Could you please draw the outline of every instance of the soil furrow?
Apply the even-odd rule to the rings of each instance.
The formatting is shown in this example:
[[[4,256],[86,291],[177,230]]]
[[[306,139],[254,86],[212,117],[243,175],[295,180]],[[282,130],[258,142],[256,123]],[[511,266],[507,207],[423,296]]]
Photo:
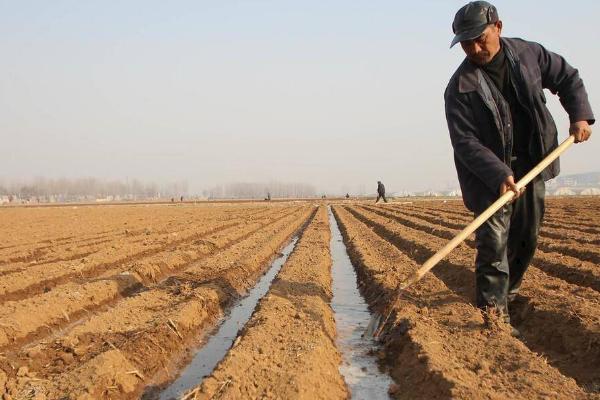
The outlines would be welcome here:
[[[94,254],[94,258],[101,259],[101,262],[95,263],[93,259],[89,260],[85,258],[79,261],[66,264],[62,263],[51,265],[38,265],[30,267],[23,271],[13,273],[0,277],[0,301],[16,300],[48,291],[54,287],[77,278],[90,279],[110,269],[174,248],[180,244],[198,239],[212,231],[211,229],[186,238],[170,241],[170,243],[158,243],[154,245],[147,245],[141,244],[135,247],[131,246],[127,247],[127,252],[123,252],[116,244],[102,252]],[[212,229],[225,229],[230,226],[222,225]],[[41,280],[34,277],[43,276]]]
[[[5,210],[2,220],[6,222],[7,232],[0,231],[0,236],[5,238],[3,245],[13,238],[17,240],[24,238],[39,237],[44,239],[1,247],[0,254],[5,254],[2,250],[12,248],[11,254],[23,255],[23,253],[49,249],[54,249],[58,246],[75,246],[98,238],[143,235],[148,226],[152,226],[155,230],[169,232],[164,228],[170,225],[180,226],[186,223],[203,222],[216,218],[220,215],[226,216],[231,211],[248,218],[271,212],[273,208],[263,207],[234,207],[230,208],[224,207],[169,207],[169,213],[154,214],[152,218],[148,218],[147,207],[120,206],[100,211],[92,207],[86,208],[85,212],[78,210],[61,210],[57,209],[33,210],[21,209]],[[37,217],[36,212],[42,212],[45,218]],[[18,236],[13,234],[19,232]]]
[[[78,258],[78,253],[74,253],[74,250],[109,243],[115,238],[111,237],[107,239],[103,237],[95,237],[93,240],[91,239],[82,244],[75,244],[72,242],[65,245],[50,245],[43,248],[27,249],[30,253],[30,254],[23,255],[21,250],[17,251],[18,256],[9,256],[0,261],[0,267],[10,264],[21,263],[25,265],[34,261],[38,264],[46,264],[54,262],[69,260]],[[66,253],[69,255],[63,255],[53,258],[49,258],[50,254]],[[88,254],[81,255],[80,257],[84,257]],[[49,249],[52,251],[43,251]]]
[[[0,263],[0,265],[9,263],[35,261],[37,265],[55,262],[72,260],[85,257],[93,252],[80,253],[80,256],[74,255],[59,257],[52,259],[45,259],[44,257],[48,252],[40,251],[50,249],[52,254],[57,254],[68,253],[77,250],[81,250],[94,245],[106,243],[126,237],[129,242],[134,243],[141,241],[149,234],[148,228],[144,227],[132,228],[130,225],[128,229],[121,229],[113,231],[113,235],[109,236],[105,235],[96,236],[83,240],[72,240],[60,245],[54,241],[50,245],[39,248],[31,249],[27,249],[28,255],[22,255],[23,250],[20,251],[21,255]],[[202,214],[198,215],[194,215],[194,221],[186,221],[188,225],[193,225],[197,222],[202,222],[203,224],[214,223],[218,221],[239,219],[248,220],[264,215],[272,210],[260,210],[259,212],[249,213],[247,215],[243,213],[236,213],[233,218],[222,218],[223,215],[218,214],[206,216]],[[154,231],[160,234],[168,235],[174,233],[182,234],[181,227],[182,224],[175,224],[165,221],[163,225],[154,224]],[[105,237],[109,239],[93,242],[93,241]]]
[[[37,385],[39,391],[51,398],[68,393],[71,399],[106,399],[110,398],[129,399],[136,398],[147,379],[168,367],[174,358],[179,359],[197,339],[204,326],[214,321],[229,304],[256,281],[274,254],[306,220],[315,211],[304,208],[277,223],[276,227],[259,231],[226,251],[205,259],[202,263],[222,272],[217,279],[207,283],[201,275],[189,273],[171,277],[153,289],[123,300],[106,312],[93,316],[81,324],[74,327],[54,341],[41,346],[39,355],[33,358],[24,353],[20,353],[14,363],[28,366],[30,375],[39,380],[26,379],[15,383],[14,393],[22,393]],[[167,370],[165,376],[167,380],[171,371]]]
[[[233,347],[211,375],[196,390],[196,399],[272,398],[319,399],[346,399],[348,394],[338,368],[341,358],[334,344],[335,324],[330,306],[331,296],[331,260],[329,248],[330,235],[326,208],[321,206],[315,217],[303,234],[289,258],[273,283],[268,294],[262,300]]]
[[[406,291],[399,300],[392,316],[393,324],[388,324],[383,339],[385,346],[385,358],[399,386],[393,397],[401,399],[426,398],[455,398],[488,399],[515,398],[523,399],[538,398],[586,398],[585,393],[576,385],[575,381],[562,375],[513,337],[500,325],[494,328],[484,328],[481,313],[463,298],[447,288],[442,280],[430,274]],[[369,226],[360,222],[353,213],[336,206],[335,214],[342,227],[344,238],[352,259],[357,269],[369,302],[379,308],[375,303],[383,301],[390,302],[401,279],[418,267],[413,258],[392,245]]]
[[[511,309],[514,321],[523,334],[523,341],[532,350],[545,354],[552,365],[556,367],[564,374],[575,378],[581,386],[594,392],[600,380],[600,371],[593,366],[600,365],[600,323],[597,312],[600,303],[600,294],[590,289],[576,286],[547,275],[532,265],[528,271],[521,291],[520,298]],[[410,256],[421,263],[448,242],[437,236],[394,223],[375,213],[362,209],[358,211],[354,209],[350,211],[361,221],[373,227],[375,231],[403,249],[411,249]],[[465,267],[472,266],[475,253],[473,249],[463,243],[458,251],[453,252],[432,271],[437,276],[445,282],[447,286],[462,296],[468,301],[474,298],[474,278],[472,270]],[[544,336],[539,333],[546,332]]]
[[[560,242],[553,240],[548,240],[548,234],[544,232],[544,224],[542,224],[542,229],[538,243],[538,248],[543,251],[548,252],[557,252],[569,255],[578,259],[595,263],[600,263],[600,252],[596,250],[597,246],[593,245],[593,242],[599,242],[599,239],[575,238],[572,240],[564,240],[566,236],[556,233],[552,236],[559,238]],[[421,212],[417,214],[397,209],[392,212],[420,219],[435,225],[439,225],[459,231],[472,221],[458,222],[446,219],[441,219],[436,216],[427,215],[427,212]]]
[[[567,199],[547,198],[546,203],[545,221],[553,227],[570,229],[586,233],[600,233],[598,224],[590,221],[594,219],[595,214],[589,204],[598,204],[598,200],[595,196],[584,200],[590,203],[586,206],[582,206],[583,199]],[[430,201],[406,203],[398,205],[388,205],[388,208],[398,208],[411,209],[417,212],[426,209],[431,209],[442,210],[447,213],[460,217],[472,218],[472,212],[466,209],[461,201],[434,202]],[[581,202],[574,206],[568,205],[575,201]]]
[[[156,240],[152,243],[142,243],[136,246],[125,247],[120,244],[115,244],[101,253],[97,253],[89,259],[84,259],[77,263],[35,266],[31,267],[24,271],[6,275],[0,277],[0,301],[16,300],[47,291],[56,286],[78,278],[87,279],[94,278],[111,270],[163,252],[172,250],[184,244],[199,240],[206,236],[234,226],[238,226],[246,220],[242,219],[238,221],[226,222],[216,222],[205,224],[199,232],[195,228],[187,229],[190,233],[180,239],[178,231],[170,234],[167,241]],[[287,215],[295,212],[288,209],[282,212]],[[40,274],[44,279],[35,279]]]
[[[226,202],[48,207],[0,207],[0,387],[0,398],[31,400],[135,399],[155,393],[174,379],[225,312],[256,283],[294,232],[303,231],[302,238],[249,324],[214,375],[198,388],[197,395],[230,398],[342,398],[335,348],[330,351],[335,329],[330,321],[330,258],[323,234],[329,235],[324,211],[330,200],[325,200],[320,210],[309,202]],[[496,399],[515,398],[600,399],[600,262],[599,197],[548,198],[539,246],[517,299],[509,305],[512,323],[523,333],[519,340],[510,336],[507,325],[495,320],[486,327],[480,311],[474,307],[474,237],[470,237],[395,303],[394,292],[399,282],[461,230],[473,217],[460,200],[414,199],[374,205],[372,201],[334,201],[334,209],[348,251],[359,274],[359,285],[373,310],[394,310],[382,334],[383,351],[372,350],[397,381],[389,390],[395,398],[457,398]]]
[[[85,314],[114,303],[120,298],[132,295],[141,290],[147,290],[151,284],[184,268],[189,267],[203,258],[229,247],[256,232],[278,222],[282,218],[263,223],[248,224],[241,228],[235,226],[207,235],[210,240],[199,239],[185,247],[176,248],[165,253],[160,253],[136,263],[130,267],[121,267],[116,271],[109,271],[103,279],[79,283],[69,283],[56,287],[50,292],[18,301],[10,301],[0,305],[0,346],[21,344],[47,334],[49,329],[53,330],[67,324]],[[55,307],[58,303],[62,307]]]
[[[445,210],[435,209],[428,209],[423,207],[417,210],[413,208],[408,210],[399,208],[393,208],[393,210],[406,215],[417,215],[426,220],[435,224],[441,224],[448,227],[461,230],[470,223],[475,218],[471,215],[459,216],[449,213]],[[540,237],[557,240],[566,245],[575,244],[600,245],[600,239],[594,235],[584,234],[576,230],[561,228],[550,227],[545,221],[541,226]]]
[[[570,283],[591,288],[595,290],[600,290],[600,271],[594,263],[553,251],[546,246],[546,250],[542,249],[537,250],[533,260],[534,264],[548,274]],[[460,230],[449,228],[441,224],[434,224],[427,221],[418,216],[410,216],[405,214],[387,211],[371,207],[365,209],[396,221],[404,225],[421,231],[428,232],[445,239],[452,239]],[[465,241],[471,247],[475,247],[473,236]]]
[[[566,230],[570,230],[583,234],[590,235],[588,234],[596,235],[600,235],[600,230],[596,227],[586,227],[578,223],[571,224],[564,222],[570,218],[566,216],[564,217],[554,219],[550,218],[545,218],[544,225],[548,227],[557,229]]]

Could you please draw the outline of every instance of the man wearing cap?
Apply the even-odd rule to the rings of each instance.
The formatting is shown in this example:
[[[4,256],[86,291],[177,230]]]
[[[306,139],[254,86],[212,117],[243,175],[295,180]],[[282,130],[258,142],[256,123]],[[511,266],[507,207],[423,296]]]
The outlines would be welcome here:
[[[520,193],[514,184],[558,145],[556,126],[547,108],[543,89],[548,89],[559,98],[570,119],[569,134],[574,135],[576,143],[586,141],[590,136],[594,118],[584,85],[577,71],[560,56],[547,50],[540,44],[519,39],[501,37],[502,23],[494,6],[484,0],[467,3],[456,14],[452,27],[455,34],[451,47],[460,42],[466,57],[451,78],[444,94],[446,117],[454,153],[455,163],[465,205],[478,216],[507,190],[515,191],[515,200],[503,207],[476,231],[476,303],[479,308],[498,311],[508,323],[508,304],[517,294],[524,274],[535,252],[539,228],[544,214],[545,181],[557,176],[559,172],[558,159],[549,166]],[[513,328],[513,335],[519,335],[518,331]]]

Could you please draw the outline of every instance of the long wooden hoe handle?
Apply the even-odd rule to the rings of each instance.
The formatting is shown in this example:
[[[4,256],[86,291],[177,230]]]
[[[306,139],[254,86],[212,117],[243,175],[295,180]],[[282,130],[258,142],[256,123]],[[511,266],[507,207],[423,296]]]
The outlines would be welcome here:
[[[455,237],[448,243],[431,257],[416,271],[398,286],[399,291],[405,289],[409,286],[418,281],[428,272],[441,260],[470,235],[490,217],[513,198],[515,194],[513,191],[507,191]],[[570,135],[566,140],[561,143],[558,147],[549,154],[536,166],[515,184],[519,190],[523,188],[529,183],[566,150],[574,143],[574,136]]]

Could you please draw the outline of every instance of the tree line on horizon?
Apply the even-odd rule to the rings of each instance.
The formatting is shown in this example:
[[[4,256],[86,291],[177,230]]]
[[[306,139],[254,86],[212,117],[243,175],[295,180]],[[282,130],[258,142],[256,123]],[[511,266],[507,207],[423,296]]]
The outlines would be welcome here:
[[[176,197],[188,195],[188,181],[180,181],[167,183],[160,185],[153,182],[144,182],[138,179],[126,180],[107,180],[90,177],[73,179],[65,178],[52,179],[50,178],[38,177],[30,180],[15,180],[8,182],[0,181],[0,195],[11,195],[20,198],[34,198],[55,196],[68,198],[79,197],[89,197],[102,198],[110,196],[118,196],[123,198],[133,196],[141,198]]]

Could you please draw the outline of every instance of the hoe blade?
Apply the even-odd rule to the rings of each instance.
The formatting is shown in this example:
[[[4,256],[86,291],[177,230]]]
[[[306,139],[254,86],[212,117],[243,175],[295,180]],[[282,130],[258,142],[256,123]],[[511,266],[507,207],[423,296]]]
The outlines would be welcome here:
[[[382,315],[378,313],[374,313],[371,317],[368,325],[367,326],[365,333],[364,332],[363,337],[370,339],[376,338],[380,325],[382,317]]]

